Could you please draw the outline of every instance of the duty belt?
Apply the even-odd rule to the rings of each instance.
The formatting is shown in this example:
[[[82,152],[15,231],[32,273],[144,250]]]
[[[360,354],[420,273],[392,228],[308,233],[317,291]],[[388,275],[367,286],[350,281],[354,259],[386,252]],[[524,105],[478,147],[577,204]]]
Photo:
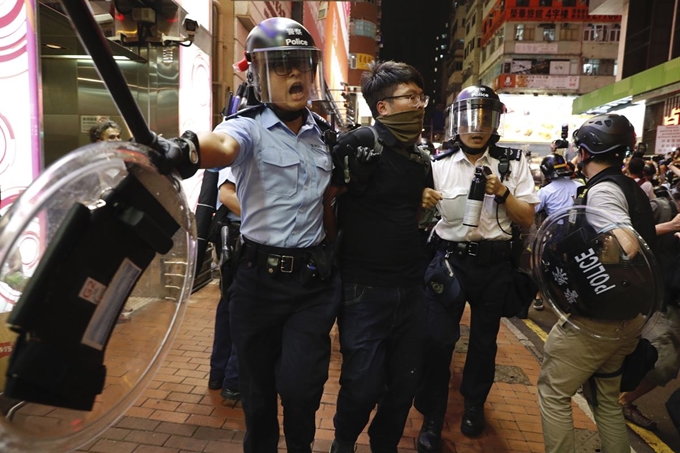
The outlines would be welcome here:
[[[452,254],[461,257],[474,257],[478,259],[490,262],[506,259],[510,259],[512,255],[511,241],[482,241],[456,242],[440,239],[439,249],[443,249]]]
[[[244,241],[241,259],[247,261],[252,262],[260,266],[265,266],[269,273],[273,274],[279,272],[285,274],[290,274],[306,266],[309,262],[308,254],[301,248],[280,248],[256,243],[249,240]]]

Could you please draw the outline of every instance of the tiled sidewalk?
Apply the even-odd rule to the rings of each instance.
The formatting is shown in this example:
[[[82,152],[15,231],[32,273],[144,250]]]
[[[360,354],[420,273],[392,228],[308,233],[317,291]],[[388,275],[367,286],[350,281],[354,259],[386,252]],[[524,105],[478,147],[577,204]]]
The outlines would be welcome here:
[[[219,295],[218,283],[214,282],[192,295],[185,317],[173,346],[162,366],[145,392],[116,424],[101,436],[78,451],[109,453],[185,453],[192,452],[223,453],[240,452],[244,431],[243,415],[239,404],[224,405],[218,391],[208,391],[207,382],[215,309]],[[449,404],[444,430],[444,452],[544,452],[535,387],[540,366],[536,358],[505,325],[501,325],[498,341],[497,378],[486,405],[487,428],[481,437],[474,439],[465,438],[459,431],[463,402],[458,391],[467,342],[467,328],[463,330],[452,365],[453,375]],[[333,435],[333,421],[341,360],[338,348],[337,331],[332,331],[333,347],[330,374],[317,416],[317,431],[314,451],[328,452]],[[574,417],[578,436],[583,446],[597,442],[595,426],[575,404]],[[412,408],[400,446],[402,452],[415,451],[415,443],[423,417]],[[368,452],[368,436],[364,432],[360,437],[357,452]],[[469,325],[469,316],[467,312],[461,323]],[[282,438],[280,449],[286,450]],[[132,322],[125,326],[134,326],[134,313]]]

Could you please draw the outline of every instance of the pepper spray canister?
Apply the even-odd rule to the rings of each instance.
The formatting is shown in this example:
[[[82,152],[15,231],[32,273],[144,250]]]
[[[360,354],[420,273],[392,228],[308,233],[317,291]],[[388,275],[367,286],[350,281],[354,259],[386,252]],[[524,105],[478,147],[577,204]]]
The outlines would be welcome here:
[[[486,177],[481,166],[477,166],[473,177],[471,183],[466,205],[463,221],[464,226],[478,227],[485,194]]]

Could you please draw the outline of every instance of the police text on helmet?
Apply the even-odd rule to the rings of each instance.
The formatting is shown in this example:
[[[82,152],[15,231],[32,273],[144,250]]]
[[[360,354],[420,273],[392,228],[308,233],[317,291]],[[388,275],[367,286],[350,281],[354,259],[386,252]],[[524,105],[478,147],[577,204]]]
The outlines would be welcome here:
[[[293,39],[287,38],[286,41],[286,45],[290,45],[309,46],[308,41],[298,38]]]

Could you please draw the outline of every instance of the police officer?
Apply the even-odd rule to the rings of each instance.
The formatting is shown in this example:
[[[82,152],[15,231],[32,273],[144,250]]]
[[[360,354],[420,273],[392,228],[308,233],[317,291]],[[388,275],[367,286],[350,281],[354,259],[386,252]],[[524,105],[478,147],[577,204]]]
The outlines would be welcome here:
[[[541,172],[548,183],[539,189],[537,195],[540,201],[535,207],[537,213],[544,211],[547,217],[560,209],[573,205],[576,198],[576,193],[581,184],[576,180],[571,179],[572,173],[565,160],[560,154],[550,154],[543,159],[540,166]]]
[[[237,196],[235,183],[231,167],[227,167],[219,171],[217,185],[218,189],[217,208],[211,226],[213,243],[221,247],[218,253],[220,264],[220,299],[216,309],[213,347],[210,359],[210,370],[208,386],[211,390],[221,389],[221,396],[228,400],[240,400],[240,390],[238,378],[238,367],[236,351],[231,338],[228,289],[232,282],[234,273],[233,252],[240,233],[241,211]]]
[[[242,401],[246,424],[244,452],[277,452],[279,439],[277,392],[283,407],[283,428],[288,452],[310,452],[315,433],[315,412],[319,407],[330,360],[330,331],[339,309],[339,282],[325,258],[322,196],[330,181],[332,161],[321,131],[322,122],[306,107],[309,101],[324,99],[322,60],[320,52],[306,28],[291,19],[277,17],[264,20],[249,33],[245,44],[249,83],[261,104],[221,123],[213,132],[202,132],[197,135],[202,167],[231,166],[241,207],[241,233],[243,240],[238,268],[230,290],[231,333],[238,357]],[[179,147],[194,141],[190,135],[180,138]],[[163,155],[172,156],[174,150],[170,149]]]
[[[548,216],[562,208],[572,206],[576,198],[577,189],[582,185],[579,181],[571,178],[573,173],[562,156],[558,154],[548,154],[542,161],[540,167],[542,173],[547,183],[537,191],[537,195],[540,201],[535,207],[536,213]],[[539,294],[533,304],[533,308],[538,311],[543,310],[544,306]]]
[[[575,452],[571,399],[578,389],[595,374],[611,376],[594,378],[597,404],[591,405],[600,435],[603,452],[630,452],[629,439],[621,408],[618,402],[621,376],[615,374],[621,367],[625,356],[633,352],[637,344],[642,321],[636,306],[650,297],[644,289],[636,294],[634,285],[625,285],[618,294],[611,293],[612,304],[609,312],[605,313],[604,294],[599,299],[585,300],[585,305],[570,303],[574,308],[566,322],[558,322],[552,329],[544,346],[544,358],[538,380],[538,394],[546,452]],[[623,175],[621,169],[626,152],[633,148],[635,138],[634,129],[626,117],[614,114],[597,115],[586,121],[576,134],[579,158],[583,165],[583,171],[588,180],[577,201],[587,206],[595,206],[606,210],[616,222],[631,226],[651,245],[655,235],[653,216],[649,200],[634,180]],[[582,295],[588,289],[586,285],[578,291]],[[587,335],[589,331],[597,332],[597,336]],[[573,277],[561,280],[572,283]],[[578,322],[582,329],[572,328]],[[602,225],[593,225],[597,231]]]
[[[448,400],[449,368],[455,344],[459,337],[459,323],[467,299],[471,309],[470,338],[460,391],[465,400],[461,431],[465,436],[477,436],[484,430],[484,404],[493,383],[495,373],[496,339],[505,305],[513,296],[512,223],[528,228],[534,221],[534,205],[538,202],[529,165],[520,150],[499,147],[501,118],[506,109],[495,92],[487,86],[475,85],[461,91],[450,110],[450,135],[456,142],[452,149],[435,157],[433,164],[434,190],[425,192],[422,204],[427,207],[437,203],[442,218],[435,227],[439,255],[446,257],[465,294],[453,301],[436,298],[426,284],[428,299],[428,342],[426,351],[424,376],[414,405],[425,417],[418,441],[419,452],[430,452],[440,449],[442,426]],[[464,226],[463,220],[470,184],[477,166],[484,166],[486,173],[485,195],[478,227]]]

